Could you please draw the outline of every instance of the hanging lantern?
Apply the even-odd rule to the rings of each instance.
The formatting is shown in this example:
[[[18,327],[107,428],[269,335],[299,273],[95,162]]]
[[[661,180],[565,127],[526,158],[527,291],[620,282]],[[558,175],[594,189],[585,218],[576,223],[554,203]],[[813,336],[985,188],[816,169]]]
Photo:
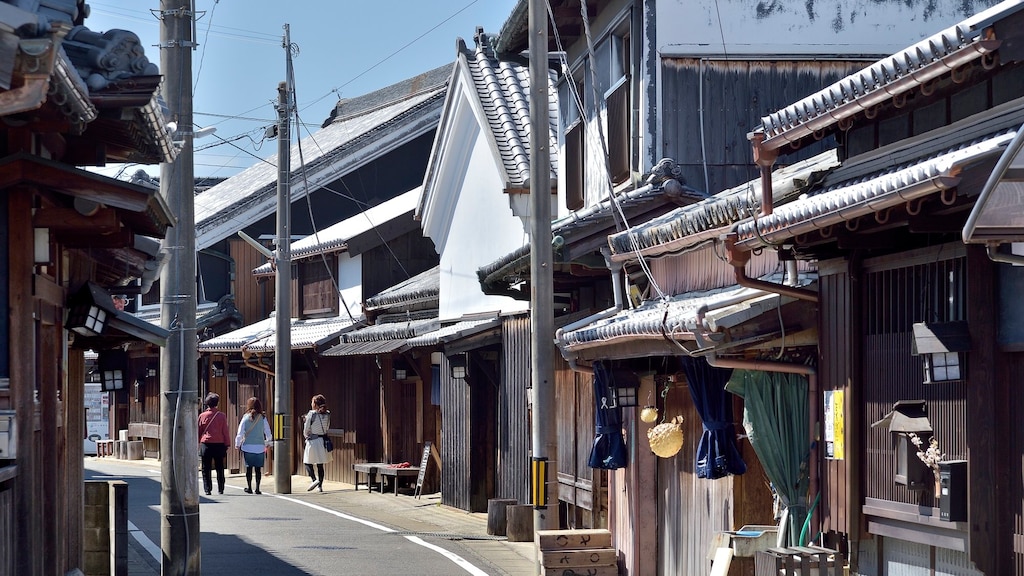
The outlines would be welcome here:
[[[658,456],[664,458],[668,458],[673,456],[678,453],[683,444],[684,436],[682,428],[683,416],[677,416],[669,422],[662,423],[647,431],[647,435],[650,443],[651,450]]]

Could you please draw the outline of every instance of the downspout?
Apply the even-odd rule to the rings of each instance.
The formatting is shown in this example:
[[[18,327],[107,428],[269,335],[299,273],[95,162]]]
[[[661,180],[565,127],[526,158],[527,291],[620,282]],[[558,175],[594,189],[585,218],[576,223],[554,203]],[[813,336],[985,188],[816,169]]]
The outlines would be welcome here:
[[[750,259],[750,252],[741,249],[736,246],[737,236],[736,232],[731,232],[726,236],[725,245],[729,264],[734,267],[736,282],[742,286],[793,297],[793,298],[812,302],[818,302],[819,298],[816,291],[796,287],[792,285],[774,283],[748,277],[745,270],[746,265]],[[795,272],[796,264],[794,260],[791,264],[787,262],[787,284],[796,284],[796,275],[789,276],[790,273]]]
[[[809,495],[818,494],[819,487],[818,447],[819,439],[818,426],[819,414],[817,398],[818,390],[817,376],[815,367],[797,363],[789,363],[754,360],[747,360],[718,358],[713,348],[710,353],[703,355],[710,365],[716,367],[804,375],[808,378],[809,410],[810,443],[809,462]],[[784,527],[780,526],[779,538],[781,542],[785,532]],[[812,513],[809,508],[808,513]]]
[[[774,148],[770,149],[764,146],[765,135],[762,129],[748,134],[748,139],[752,144],[753,160],[760,170],[761,190],[761,216],[766,216],[772,214],[773,208],[773,186],[771,174],[773,166],[778,156],[778,150]]]
[[[241,352],[243,360],[243,365],[247,367],[268,375],[272,377],[276,375],[274,369],[262,363],[262,357],[247,350],[247,345],[243,345],[241,348]],[[255,355],[257,358],[257,364],[252,364],[250,360]]]
[[[613,262],[610,257],[610,249],[606,247],[601,250],[610,271],[613,288],[613,306],[605,310],[559,328],[555,332],[555,344],[573,371],[591,374],[591,370],[578,366],[576,357],[565,349],[566,344],[563,338],[564,334],[583,327],[597,321],[605,319],[615,315],[623,310],[623,293],[622,272],[623,266],[622,262]]]
[[[998,244],[990,243],[986,245],[986,251],[988,258],[994,262],[1016,265],[1024,265],[1024,256],[1014,254],[1010,253],[1010,254],[998,252],[998,247],[1004,244]]]

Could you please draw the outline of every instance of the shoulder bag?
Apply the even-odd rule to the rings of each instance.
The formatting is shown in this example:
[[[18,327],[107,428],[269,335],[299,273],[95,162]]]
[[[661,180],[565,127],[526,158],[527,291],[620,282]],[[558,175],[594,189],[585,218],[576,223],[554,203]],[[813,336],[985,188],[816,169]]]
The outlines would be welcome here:
[[[320,413],[319,418],[323,432],[321,437],[326,451],[331,453],[334,449],[333,441],[327,436],[327,431],[323,424],[322,414]]]

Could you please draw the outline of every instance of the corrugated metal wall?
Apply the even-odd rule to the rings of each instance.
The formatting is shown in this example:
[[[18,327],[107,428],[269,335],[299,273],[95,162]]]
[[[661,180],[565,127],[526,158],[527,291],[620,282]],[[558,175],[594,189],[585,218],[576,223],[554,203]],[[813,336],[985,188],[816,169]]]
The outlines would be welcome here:
[[[752,161],[751,148],[746,136],[752,126],[760,125],[762,115],[783,107],[821,89],[863,67],[865,62],[813,60],[801,61],[702,60],[695,58],[662,58],[662,109],[672,113],[663,113],[662,155],[674,159],[681,165],[686,183],[698,189],[714,193],[755,178],[758,172]],[[830,137],[826,142],[810,146],[796,154],[787,156],[787,162],[803,159],[834,145]]]
[[[530,479],[531,428],[532,424],[529,402],[529,390],[531,382],[531,322],[528,316],[507,317],[503,323],[502,377],[498,400],[497,431],[497,466],[495,498],[513,498],[522,504],[529,503]]]

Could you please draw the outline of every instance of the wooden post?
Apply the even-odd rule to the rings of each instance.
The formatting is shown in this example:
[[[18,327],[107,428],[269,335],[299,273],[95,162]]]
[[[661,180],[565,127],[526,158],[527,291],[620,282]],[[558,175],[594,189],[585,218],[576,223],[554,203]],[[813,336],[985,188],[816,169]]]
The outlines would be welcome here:
[[[488,535],[497,535],[502,536],[506,534],[507,516],[507,507],[517,504],[517,500],[513,499],[489,499],[487,507],[487,525],[486,530]]]
[[[517,505],[508,506],[506,509],[507,520],[506,527],[506,534],[509,542],[530,542],[534,540],[533,510],[531,505]]]

